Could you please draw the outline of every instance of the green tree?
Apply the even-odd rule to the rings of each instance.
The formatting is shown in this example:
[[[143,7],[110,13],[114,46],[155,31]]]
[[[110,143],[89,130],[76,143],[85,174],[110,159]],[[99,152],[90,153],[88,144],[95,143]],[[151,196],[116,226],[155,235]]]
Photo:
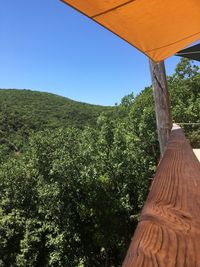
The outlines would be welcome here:
[[[112,113],[105,112],[100,115],[94,128],[84,123],[84,127],[73,127],[71,123],[64,122],[67,116],[63,111],[66,102],[59,97],[50,102],[52,96],[47,94],[47,99],[37,96],[33,106],[28,109],[22,105],[16,113],[13,94],[8,94],[7,98],[10,105],[1,106],[0,111],[0,157],[0,266],[60,267],[120,266],[124,257],[132,235],[137,225],[137,220],[148,192],[149,185],[159,158],[159,148],[157,138],[155,114],[151,87],[147,87],[136,97],[131,94],[123,98],[121,104],[113,108]],[[175,74],[168,78],[170,90],[173,117],[176,122],[199,122],[199,94],[200,80],[198,68],[188,61],[182,60],[177,67]],[[196,143],[200,140],[198,128],[184,127],[191,142]],[[41,107],[41,102],[52,115],[44,117],[44,110],[35,116],[35,107]],[[26,92],[20,92],[20,98],[27,101],[35,97],[35,93],[28,97]],[[85,113],[74,119],[78,121],[85,118]],[[55,101],[59,106],[59,111],[55,107]],[[51,113],[54,108],[56,113]],[[14,91],[15,97],[18,92]]]
[[[184,128],[186,135],[194,147],[200,147],[200,130],[199,125],[191,124],[194,123],[200,123],[200,78],[199,67],[193,64],[189,59],[183,58],[179,63],[176,68],[175,72],[172,76],[168,78],[170,92],[171,98],[171,103],[173,120],[178,123],[191,123],[190,125],[180,125]]]

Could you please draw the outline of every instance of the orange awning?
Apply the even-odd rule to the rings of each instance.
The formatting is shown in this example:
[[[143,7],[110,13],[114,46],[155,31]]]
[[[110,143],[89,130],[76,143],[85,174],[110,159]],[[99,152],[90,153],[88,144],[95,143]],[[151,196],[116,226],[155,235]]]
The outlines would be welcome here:
[[[114,33],[141,51],[156,62],[161,61],[194,42],[200,39],[200,0],[60,0],[76,9]]]

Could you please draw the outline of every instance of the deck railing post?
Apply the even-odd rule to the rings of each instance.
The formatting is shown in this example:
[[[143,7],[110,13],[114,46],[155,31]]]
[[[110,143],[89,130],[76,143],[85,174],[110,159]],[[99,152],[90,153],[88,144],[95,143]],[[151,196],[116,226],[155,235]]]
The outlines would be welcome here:
[[[166,146],[167,142],[169,138],[172,126],[172,122],[170,108],[170,104],[169,95],[166,76],[164,62],[156,63],[151,60],[150,61],[150,66],[154,97],[155,107],[156,117],[158,136],[160,147],[161,156],[163,156]]]

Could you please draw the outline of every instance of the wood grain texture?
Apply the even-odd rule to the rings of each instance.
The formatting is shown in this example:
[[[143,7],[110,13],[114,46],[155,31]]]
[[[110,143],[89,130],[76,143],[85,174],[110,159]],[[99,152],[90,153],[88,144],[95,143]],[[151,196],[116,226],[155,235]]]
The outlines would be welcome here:
[[[180,128],[175,127],[172,131],[165,153],[157,169],[156,174],[151,187],[149,195],[142,211],[139,223],[131,243],[122,267],[200,267],[200,165],[184,135]]]
[[[171,131],[172,125],[171,113],[170,108],[170,101],[168,87],[166,75],[164,62],[156,63],[151,60],[149,60],[153,89],[153,93],[155,106],[156,118],[157,129],[161,156],[163,156]]]

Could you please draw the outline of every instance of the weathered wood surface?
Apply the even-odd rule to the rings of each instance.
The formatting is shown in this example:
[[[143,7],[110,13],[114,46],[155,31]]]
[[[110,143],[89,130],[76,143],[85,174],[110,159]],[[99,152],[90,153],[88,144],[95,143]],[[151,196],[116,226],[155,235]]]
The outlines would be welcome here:
[[[151,187],[150,192],[141,214],[140,220],[122,267],[200,267],[200,165],[184,135],[181,129],[173,128],[166,151],[159,165]]]
[[[160,148],[161,156],[163,156],[171,131],[172,126],[172,122],[170,108],[170,102],[166,75],[164,62],[156,63],[151,60],[150,61],[150,67],[152,82],[153,88],[153,92],[155,105],[156,119],[158,135],[159,142]]]

